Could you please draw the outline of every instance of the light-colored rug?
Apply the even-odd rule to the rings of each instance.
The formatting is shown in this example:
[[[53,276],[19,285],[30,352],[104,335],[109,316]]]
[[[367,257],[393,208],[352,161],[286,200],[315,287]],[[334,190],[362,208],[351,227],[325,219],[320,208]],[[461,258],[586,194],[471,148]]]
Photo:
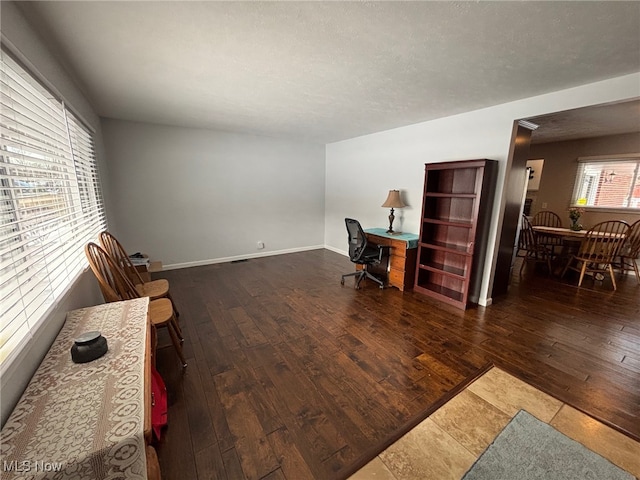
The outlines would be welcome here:
[[[543,479],[566,480],[602,479],[613,480],[633,480],[634,476],[618,467],[599,455],[561,433],[551,426],[539,420],[525,411],[520,410],[473,465],[469,471],[464,475],[463,480],[538,480]]]

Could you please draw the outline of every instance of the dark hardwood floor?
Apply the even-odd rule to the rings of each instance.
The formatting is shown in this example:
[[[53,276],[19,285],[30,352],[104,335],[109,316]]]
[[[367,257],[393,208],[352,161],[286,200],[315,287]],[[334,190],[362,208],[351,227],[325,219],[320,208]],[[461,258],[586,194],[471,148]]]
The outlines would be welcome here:
[[[488,308],[478,307],[463,312],[416,293],[378,288],[370,282],[357,292],[350,281],[342,288],[339,275],[354,268],[347,258],[325,249],[165,272],[161,276],[170,280],[172,296],[180,310],[188,367],[182,372],[173,348],[159,348],[157,368],[165,379],[169,395],[169,424],[158,447],[163,479],[342,479],[411,421],[491,362],[559,399],[610,424],[638,440],[640,436],[640,289],[632,275],[620,280],[615,293],[609,284],[586,280],[579,289],[571,279],[563,280],[526,270],[522,278],[515,276],[509,295]],[[170,344],[160,331],[160,344]]]

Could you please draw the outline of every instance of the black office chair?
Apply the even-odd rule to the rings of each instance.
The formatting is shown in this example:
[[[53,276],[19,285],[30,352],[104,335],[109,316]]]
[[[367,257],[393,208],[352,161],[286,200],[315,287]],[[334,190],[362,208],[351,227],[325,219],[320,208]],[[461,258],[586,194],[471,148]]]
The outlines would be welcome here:
[[[368,266],[381,263],[384,256],[388,254],[389,247],[380,245],[374,246],[368,245],[366,236],[359,222],[353,219],[345,218],[345,222],[348,233],[349,249],[349,256],[351,261],[364,267],[360,270],[342,275],[341,284],[344,285],[346,277],[355,276],[356,278],[355,288],[359,290],[359,285],[363,278],[368,278],[379,284],[380,288],[384,289],[384,282],[380,279],[376,277],[368,271]]]

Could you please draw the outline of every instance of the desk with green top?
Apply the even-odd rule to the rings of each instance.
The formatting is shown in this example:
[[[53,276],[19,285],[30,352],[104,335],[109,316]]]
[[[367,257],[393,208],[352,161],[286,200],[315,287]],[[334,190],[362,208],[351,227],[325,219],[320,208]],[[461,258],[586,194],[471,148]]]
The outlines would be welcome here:
[[[388,284],[397,288],[402,291],[413,289],[415,275],[417,252],[418,235],[411,233],[396,233],[390,234],[383,228],[372,228],[365,230],[368,242],[374,245],[382,245],[390,247],[388,267],[387,272]]]

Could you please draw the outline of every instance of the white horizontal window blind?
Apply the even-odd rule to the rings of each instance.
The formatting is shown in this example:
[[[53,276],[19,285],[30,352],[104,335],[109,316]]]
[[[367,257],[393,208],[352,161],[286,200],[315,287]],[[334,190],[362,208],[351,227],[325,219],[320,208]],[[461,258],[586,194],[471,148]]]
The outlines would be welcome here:
[[[47,311],[87,265],[83,248],[86,243],[93,240],[106,225],[91,133],[46,89],[6,53],[2,50],[1,67],[0,140],[0,297],[2,301],[0,312],[2,320],[0,327],[0,366],[31,335]]]
[[[640,209],[640,154],[630,155],[615,156],[611,158],[593,157],[585,157],[578,160],[578,166],[572,202],[572,206],[599,208]]]

